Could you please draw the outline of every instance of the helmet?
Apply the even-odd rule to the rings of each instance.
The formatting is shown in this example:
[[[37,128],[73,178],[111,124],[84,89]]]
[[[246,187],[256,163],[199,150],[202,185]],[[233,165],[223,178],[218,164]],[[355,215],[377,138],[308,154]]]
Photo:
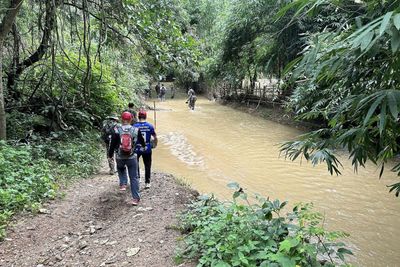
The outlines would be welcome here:
[[[145,110],[141,109],[138,113],[138,118],[141,119],[146,119],[147,118],[147,114]]]
[[[127,111],[126,111],[122,113],[121,118],[122,120],[127,121],[128,121],[132,120],[132,116],[133,117],[131,113]]]

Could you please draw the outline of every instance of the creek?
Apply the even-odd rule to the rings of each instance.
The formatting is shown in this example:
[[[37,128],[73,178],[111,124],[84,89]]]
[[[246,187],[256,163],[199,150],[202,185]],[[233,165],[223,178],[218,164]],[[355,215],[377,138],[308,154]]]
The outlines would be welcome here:
[[[325,225],[329,230],[341,230],[349,233],[350,237],[344,240],[355,255],[349,261],[358,266],[400,266],[400,200],[388,192],[386,185],[399,181],[395,174],[386,170],[382,179],[378,179],[380,169],[371,164],[355,173],[346,155],[340,156],[343,167],[341,176],[331,176],[323,164],[314,167],[304,160],[292,162],[279,155],[279,143],[292,139],[303,132],[293,127],[283,125],[238,111],[203,98],[198,98],[195,111],[189,111],[182,98],[155,103],[158,107],[156,129],[160,142],[153,155],[154,169],[160,171],[171,173],[188,181],[192,187],[202,193],[212,193],[222,199],[229,199],[233,193],[225,186],[232,181],[236,181],[250,194],[255,193],[288,201],[293,204],[299,202],[313,202],[316,209],[326,216]],[[149,121],[153,122],[153,112],[149,112]]]

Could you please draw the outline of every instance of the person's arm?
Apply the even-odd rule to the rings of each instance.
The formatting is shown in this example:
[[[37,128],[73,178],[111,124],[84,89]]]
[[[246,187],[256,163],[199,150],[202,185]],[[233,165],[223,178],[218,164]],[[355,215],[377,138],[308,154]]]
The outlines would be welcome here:
[[[108,158],[113,158],[114,154],[115,151],[118,145],[119,139],[119,134],[114,131],[114,133],[112,135],[110,142],[110,146],[108,152]]]
[[[146,143],[140,130],[139,128],[138,130],[138,138],[137,143],[141,145],[141,146],[145,148],[146,147]]]
[[[158,139],[154,129],[153,127],[151,130],[151,136],[155,137],[154,138],[154,144],[156,147],[158,143]]]

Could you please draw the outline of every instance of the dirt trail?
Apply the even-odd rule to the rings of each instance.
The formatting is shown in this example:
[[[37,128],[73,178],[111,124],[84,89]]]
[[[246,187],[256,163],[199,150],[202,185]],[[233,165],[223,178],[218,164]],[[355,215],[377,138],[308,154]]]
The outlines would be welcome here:
[[[42,214],[26,216],[21,216],[10,229],[6,240],[0,244],[0,266],[14,267],[74,266],[135,266],[139,267],[156,266],[174,266],[173,259],[176,243],[179,233],[169,228],[177,223],[176,215],[195,193],[189,189],[177,185],[172,176],[163,174],[153,174],[152,188],[148,190],[141,190],[142,200],[139,207],[130,206],[126,202],[130,196],[130,192],[120,193],[118,189],[117,176],[109,176],[103,166],[98,174],[89,179],[79,181],[67,188],[65,198],[47,204]]]

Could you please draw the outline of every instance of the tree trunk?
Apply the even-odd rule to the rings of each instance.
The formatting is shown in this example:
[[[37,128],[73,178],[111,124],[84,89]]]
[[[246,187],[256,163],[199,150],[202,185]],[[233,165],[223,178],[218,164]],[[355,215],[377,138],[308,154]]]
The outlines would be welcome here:
[[[3,82],[2,83],[3,74],[2,76],[3,70],[2,71],[3,53],[3,46],[4,45],[0,44],[0,140],[6,140],[6,118],[4,101]]]
[[[7,136],[6,135],[6,118],[4,102],[3,79],[2,65],[3,63],[3,49],[4,41],[12,26],[20,8],[22,4],[23,0],[11,0],[9,3],[9,7],[1,22],[0,27],[0,140],[5,140]]]
[[[19,58],[19,48],[20,40],[17,28],[16,23],[13,23],[12,29],[12,33],[14,38],[13,57],[13,58],[10,70],[8,73],[7,77],[7,89],[8,95],[11,99],[15,100],[20,98],[20,94],[18,92],[14,77],[16,76],[16,67],[19,63],[20,59]]]

